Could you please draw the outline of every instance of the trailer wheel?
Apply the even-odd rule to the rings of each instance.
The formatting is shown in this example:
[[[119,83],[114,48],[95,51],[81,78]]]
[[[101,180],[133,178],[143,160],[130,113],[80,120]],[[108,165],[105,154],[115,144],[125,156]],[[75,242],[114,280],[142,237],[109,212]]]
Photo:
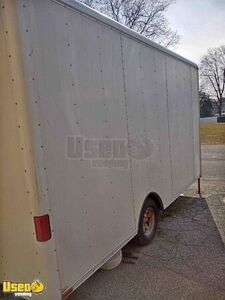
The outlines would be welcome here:
[[[148,245],[151,242],[155,235],[158,222],[159,210],[156,205],[154,201],[150,198],[144,202],[144,203],[142,207],[139,219],[138,232],[134,239],[135,244],[142,246]]]

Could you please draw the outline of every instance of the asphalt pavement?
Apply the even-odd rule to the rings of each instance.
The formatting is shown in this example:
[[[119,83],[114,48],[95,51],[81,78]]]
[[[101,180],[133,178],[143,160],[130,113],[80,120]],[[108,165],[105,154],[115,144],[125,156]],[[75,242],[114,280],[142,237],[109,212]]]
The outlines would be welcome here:
[[[125,257],[119,267],[111,271],[98,271],[76,290],[71,300],[101,300],[164,299],[179,300],[183,299],[210,300],[225,299],[225,250],[224,246],[225,238],[224,230],[225,226],[224,220],[225,210],[225,146],[202,146],[203,171],[202,186],[202,199],[196,193],[197,187],[195,183],[183,196],[178,198],[172,205],[161,214],[158,231],[154,240],[149,246],[140,248],[130,244],[126,246],[126,250],[138,259],[135,259]]]

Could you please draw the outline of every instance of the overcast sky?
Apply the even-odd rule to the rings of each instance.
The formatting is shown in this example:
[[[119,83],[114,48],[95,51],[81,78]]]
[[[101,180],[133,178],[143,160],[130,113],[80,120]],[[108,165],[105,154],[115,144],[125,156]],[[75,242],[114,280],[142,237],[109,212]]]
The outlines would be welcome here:
[[[208,48],[219,46],[225,43],[225,0],[176,0],[176,2],[169,7],[166,14],[172,28],[177,29],[182,38],[179,45],[174,51],[198,64],[200,62],[201,56],[205,54]]]

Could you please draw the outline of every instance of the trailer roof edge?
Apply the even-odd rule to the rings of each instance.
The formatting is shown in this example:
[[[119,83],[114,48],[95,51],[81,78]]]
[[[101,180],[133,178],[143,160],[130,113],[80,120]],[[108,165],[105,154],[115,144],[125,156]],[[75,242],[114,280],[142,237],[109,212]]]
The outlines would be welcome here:
[[[172,51],[154,42],[140,34],[129,28],[116,21],[101,13],[91,8],[86,5],[75,0],[73,0],[73,4],[70,0],[52,0],[50,1],[57,2],[63,5],[71,8],[74,9],[79,12],[87,15],[104,23],[109,26],[114,28],[119,31],[127,35],[132,37],[137,40],[141,41],[142,43],[146,44],[151,47],[161,51],[188,64],[198,69],[198,65],[195,63]]]

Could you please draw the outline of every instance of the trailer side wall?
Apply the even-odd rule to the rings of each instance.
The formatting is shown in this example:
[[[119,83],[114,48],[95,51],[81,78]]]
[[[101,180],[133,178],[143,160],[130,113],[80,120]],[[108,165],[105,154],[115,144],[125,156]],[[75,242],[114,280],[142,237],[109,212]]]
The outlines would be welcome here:
[[[0,58],[1,62],[0,73],[0,134],[1,138],[0,161],[0,189],[1,193],[0,202],[0,284],[4,281],[31,283],[34,279],[39,279],[45,284],[45,290],[43,294],[39,295],[40,299],[61,299],[61,293],[59,288],[57,268],[55,256],[53,239],[47,243],[41,244],[36,239],[34,224],[34,217],[43,214],[40,208],[39,197],[39,193],[37,188],[36,175],[34,164],[33,150],[31,144],[31,134],[27,108],[27,97],[24,79],[21,45],[20,44],[20,36],[17,30],[18,29],[16,3],[14,0],[0,0]]]
[[[18,0],[17,5],[28,103],[39,195],[39,206],[41,211],[49,211],[55,239],[61,291],[71,286],[77,287],[136,234],[140,209],[147,195],[152,191],[161,197],[165,208],[199,176],[199,164],[197,68],[192,64],[151,46],[111,26],[101,22],[98,18],[80,12],[57,1],[47,0]],[[110,165],[109,161],[115,161],[115,144],[119,141],[125,144],[125,151],[119,159],[123,164]]]
[[[97,269],[136,234],[136,225],[134,214],[133,196],[129,158],[126,153],[128,140],[125,96],[124,89],[120,36],[117,32],[52,1],[32,1],[19,1],[20,33],[22,38],[24,62],[28,95],[30,121],[32,129],[41,206],[48,198],[51,211],[51,220],[56,238],[56,246],[60,272],[61,288],[64,289],[74,284],[77,286]],[[104,166],[105,162],[113,161],[116,155],[114,147],[117,142],[122,142],[125,147],[125,152],[116,162],[120,165]],[[70,150],[78,137],[83,151],[77,158]],[[92,152],[88,146],[92,145]]]

